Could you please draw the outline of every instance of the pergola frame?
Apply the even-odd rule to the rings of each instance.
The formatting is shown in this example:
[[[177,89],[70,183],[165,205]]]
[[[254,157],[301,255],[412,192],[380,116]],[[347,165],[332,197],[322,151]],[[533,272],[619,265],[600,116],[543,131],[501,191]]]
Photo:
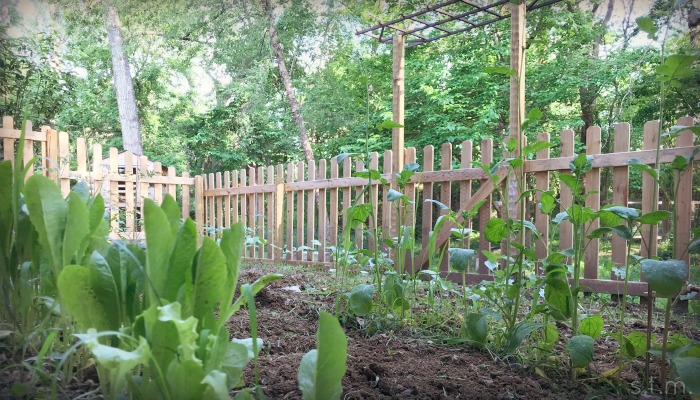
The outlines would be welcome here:
[[[372,27],[356,31],[356,35],[365,35],[375,39],[382,43],[390,43],[394,35],[412,37],[406,40],[406,47],[409,48],[481,27],[509,18],[511,14],[501,9],[503,5],[520,3],[509,0],[492,1],[485,5],[480,5],[470,0],[449,0],[386,22],[382,22]],[[552,5],[563,0],[530,0],[526,5],[526,12]],[[456,4],[469,6],[469,10],[455,14],[445,9]],[[400,25],[405,22],[411,22],[419,24],[419,26],[407,29]],[[465,25],[451,29],[443,26],[451,22],[460,23]],[[426,35],[425,30],[435,30],[443,33],[435,35]],[[433,22],[425,18],[435,17]]]
[[[524,141],[521,128],[525,113],[525,28],[527,12],[555,4],[563,0],[491,0],[487,5],[480,5],[473,0],[449,0],[387,22],[380,23],[370,28],[356,31],[356,35],[365,35],[384,43],[393,42],[392,116],[394,121],[402,126],[392,129],[393,172],[402,171],[404,164],[404,82],[405,48],[419,45],[488,25],[507,18],[511,17],[510,54],[510,69],[516,72],[510,77],[509,116],[509,136],[519,141]],[[517,179],[508,179],[509,184],[505,191],[511,218],[516,218],[518,213],[515,203],[520,194]],[[394,212],[391,217],[390,237],[397,236],[397,216]],[[468,10],[457,12],[446,9],[452,5],[467,6]],[[416,27],[406,28],[408,22],[420,24]],[[398,187],[395,177],[391,184],[394,189]],[[518,149],[515,156],[520,157]],[[434,21],[426,20],[433,17]],[[446,257],[442,262],[448,262]]]

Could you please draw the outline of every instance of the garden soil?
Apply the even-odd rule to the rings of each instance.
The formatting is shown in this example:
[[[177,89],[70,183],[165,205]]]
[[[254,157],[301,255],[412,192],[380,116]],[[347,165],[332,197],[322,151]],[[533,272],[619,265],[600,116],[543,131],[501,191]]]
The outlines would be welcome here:
[[[585,373],[581,374],[576,385],[569,384],[566,366],[559,361],[564,357],[552,357],[537,366],[521,364],[518,357],[503,358],[484,350],[479,350],[465,344],[448,345],[406,327],[383,330],[371,336],[355,327],[346,327],[348,342],[347,371],[343,379],[343,399],[572,399],[660,399],[660,396],[620,389],[641,381],[643,362],[639,360],[633,362],[622,375],[623,385],[600,377],[615,366],[617,361],[617,345],[614,340],[597,339],[595,360]],[[320,311],[333,312],[336,306],[335,295],[326,287],[328,272],[310,269],[285,269],[284,278],[263,289],[255,298],[259,337],[265,341],[259,359],[259,383],[267,399],[302,399],[297,382],[297,371],[303,354],[316,347],[316,330]],[[96,375],[93,366],[81,372],[57,394],[57,398],[84,399],[101,398]],[[10,389],[13,383],[19,381],[29,382],[29,373],[17,368],[0,368],[0,399],[14,399]],[[241,310],[228,322],[231,338],[246,338],[251,336],[248,310]],[[246,266],[238,282],[250,282],[274,270],[271,266]],[[699,340],[697,321],[675,321],[671,329]],[[32,383],[29,394],[23,398],[49,398],[48,388]],[[251,361],[245,372],[243,381],[248,388],[255,384],[255,370]],[[644,331],[646,326],[639,318],[628,326],[631,330]],[[0,365],[17,364],[18,360],[9,360],[0,348]],[[630,314],[643,315],[638,306],[630,305]],[[560,356],[565,354],[562,342],[554,353]],[[618,329],[606,323],[605,332]],[[690,398],[679,395],[669,399]],[[660,328],[654,331],[660,336]]]

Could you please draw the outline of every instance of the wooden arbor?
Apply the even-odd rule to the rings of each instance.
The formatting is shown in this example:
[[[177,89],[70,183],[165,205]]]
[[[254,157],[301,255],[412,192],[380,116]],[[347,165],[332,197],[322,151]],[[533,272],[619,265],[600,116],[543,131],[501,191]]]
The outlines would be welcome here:
[[[562,0],[448,0],[390,21],[384,22],[363,30],[358,30],[356,34],[369,36],[383,43],[393,42],[393,96],[392,103],[393,121],[404,125],[404,61],[405,47],[413,47],[491,24],[507,18],[511,17],[510,68],[516,72],[510,79],[509,114],[509,136],[522,141],[521,126],[524,116],[524,106],[525,96],[525,17],[527,12],[555,4]],[[393,170],[400,172],[404,164],[404,127],[393,128],[392,135]],[[513,218],[516,211],[515,202],[519,195],[516,180],[512,178],[506,193]],[[392,223],[392,234],[395,234],[396,224]]]

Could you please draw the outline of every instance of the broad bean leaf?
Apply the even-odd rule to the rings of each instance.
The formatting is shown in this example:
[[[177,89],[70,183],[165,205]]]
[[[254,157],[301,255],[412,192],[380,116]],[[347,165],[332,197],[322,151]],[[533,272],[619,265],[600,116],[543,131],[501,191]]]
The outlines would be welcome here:
[[[645,259],[641,261],[642,267],[642,271],[646,278],[651,289],[661,296],[672,296],[677,294],[682,288],[688,278],[688,264],[682,260],[665,260],[665,261],[649,259]]]
[[[600,337],[602,333],[604,324],[603,318],[599,313],[594,315],[590,315],[586,317],[581,320],[580,328],[580,332],[585,335],[589,336],[594,339],[596,339]]]
[[[573,368],[583,368],[589,365],[593,361],[594,345],[594,340],[590,336],[584,335],[577,335],[570,338],[567,344],[567,348]]]

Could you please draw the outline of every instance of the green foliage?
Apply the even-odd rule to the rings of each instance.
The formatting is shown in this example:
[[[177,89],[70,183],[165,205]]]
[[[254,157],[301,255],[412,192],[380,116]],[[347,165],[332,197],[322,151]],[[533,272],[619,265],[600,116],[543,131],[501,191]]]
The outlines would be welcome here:
[[[590,336],[584,335],[579,335],[571,337],[567,344],[567,350],[569,353],[571,360],[571,364],[573,368],[583,368],[592,362],[594,350],[594,340]]]
[[[675,296],[682,288],[688,278],[688,264],[682,260],[664,260],[666,261],[646,259],[641,262],[642,266],[642,270],[649,284],[650,289],[662,296]]]
[[[345,374],[347,357],[347,340],[342,328],[335,317],[322,311],[319,316],[319,323],[317,337],[317,348],[305,354],[301,361],[298,374],[299,387],[305,400],[340,399],[342,392],[342,379]]]

